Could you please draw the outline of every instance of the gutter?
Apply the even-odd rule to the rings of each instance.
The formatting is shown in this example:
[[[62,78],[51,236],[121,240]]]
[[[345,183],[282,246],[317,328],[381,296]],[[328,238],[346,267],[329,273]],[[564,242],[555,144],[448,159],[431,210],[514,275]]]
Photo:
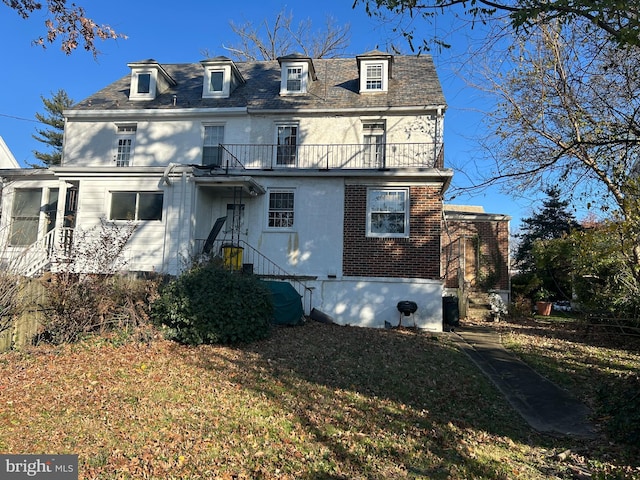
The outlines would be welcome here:
[[[216,115],[245,115],[249,110],[245,107],[201,108],[173,108],[172,107],[155,109],[147,108],[138,109],[90,110],[80,110],[76,109],[64,110],[63,114],[66,118],[73,119],[83,119],[87,120],[94,119],[135,118],[138,120],[150,117],[157,118],[194,117]]]
[[[345,114],[393,112],[403,113],[414,112],[437,112],[440,116],[446,109],[446,105],[439,104],[437,105],[411,106],[394,107],[390,106],[372,107],[340,108],[315,108],[307,106],[296,108],[280,108],[264,109],[251,107],[247,107],[247,113],[252,114],[267,114],[271,115],[282,114],[295,114],[299,115],[320,114],[337,114],[335,115]]]

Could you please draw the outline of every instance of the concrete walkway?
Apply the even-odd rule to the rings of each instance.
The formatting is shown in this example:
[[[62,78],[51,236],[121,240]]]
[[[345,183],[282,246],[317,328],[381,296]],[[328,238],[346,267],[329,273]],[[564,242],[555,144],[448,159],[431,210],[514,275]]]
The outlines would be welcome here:
[[[505,349],[502,345],[499,333],[489,326],[477,325],[467,325],[456,328],[452,336],[455,341],[480,369],[492,381],[513,407],[536,431],[549,434],[574,436],[584,438],[593,438],[598,436],[597,431],[589,420],[590,411],[584,404],[538,373]]]

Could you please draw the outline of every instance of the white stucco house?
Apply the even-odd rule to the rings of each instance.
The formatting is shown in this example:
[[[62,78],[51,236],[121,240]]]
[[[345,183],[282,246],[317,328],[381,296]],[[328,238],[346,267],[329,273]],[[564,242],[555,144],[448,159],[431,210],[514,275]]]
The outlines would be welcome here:
[[[4,168],[0,172],[3,183],[3,213],[0,222],[4,261],[26,248],[39,253],[21,265],[26,274],[35,274],[52,266],[49,251],[71,241],[74,230],[91,228],[103,219],[115,223],[133,222],[137,227],[125,250],[128,270],[177,274],[200,254],[221,255],[230,267],[293,282],[304,297],[305,311],[316,308],[339,323],[374,327],[399,323],[398,301],[415,301],[418,309],[408,322],[435,331],[442,329],[442,298],[445,270],[440,259],[443,227],[443,195],[453,175],[444,165],[443,140],[445,101],[431,56],[395,56],[375,50],[353,58],[313,59],[295,53],[274,61],[235,62],[223,56],[191,64],[161,64],[151,59],[129,64],[130,73],[67,110],[62,165],[45,169]]]
[[[16,169],[20,167],[19,164],[1,136],[0,137],[0,169]]]

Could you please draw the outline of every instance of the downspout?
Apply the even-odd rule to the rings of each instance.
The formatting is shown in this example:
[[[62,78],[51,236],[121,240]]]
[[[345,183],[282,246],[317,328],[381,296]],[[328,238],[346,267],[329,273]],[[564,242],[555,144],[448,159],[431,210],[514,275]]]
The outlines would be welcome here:
[[[181,178],[181,192],[179,214],[178,220],[178,224],[180,229],[180,233],[178,236],[178,243],[176,246],[176,262],[178,261],[181,245],[185,244],[183,243],[183,235],[185,231],[190,231],[190,229],[184,228],[183,222],[185,217],[186,189],[187,178],[186,173],[183,171]],[[176,263],[177,271],[179,266]]]
[[[173,204],[174,198],[174,189],[168,188],[166,189],[169,198],[167,202],[167,207],[163,218],[165,223],[164,232],[163,244],[162,257],[162,273],[167,273],[168,269],[167,258],[167,247],[169,224],[169,214],[170,208]],[[166,184],[170,186],[170,183]]]
[[[169,200],[167,204],[166,214],[164,216],[165,222],[163,246],[162,259],[162,272],[164,273],[168,272],[169,266],[167,256],[167,243],[169,239],[169,224],[170,220],[169,216],[169,212],[175,201],[175,189],[171,188],[166,189],[169,194]],[[178,163],[172,163],[174,162],[168,164],[163,173],[161,181],[161,185],[164,183],[167,187],[171,187],[172,183],[169,176],[175,167],[181,165]]]
[[[169,186],[171,185],[171,180],[170,182],[169,176],[172,171],[175,167],[181,165],[173,162],[168,164],[163,173],[162,180],[162,182]]]
[[[169,225],[170,218],[167,214],[165,225],[164,259],[165,271],[168,272],[171,268],[170,264],[174,253],[176,262],[176,273],[180,272],[180,264],[181,246],[186,244],[183,236],[188,235],[189,229],[184,227],[183,223],[186,217],[185,211],[188,179],[187,175],[187,171],[183,169],[181,173],[180,182],[179,205],[177,206],[178,212],[172,219],[172,225]],[[168,186],[178,187],[170,178],[170,175],[175,167],[184,167],[184,164],[176,163],[170,163],[165,169],[161,181]],[[175,188],[171,189],[171,202],[168,207],[175,207],[175,201],[177,198]],[[171,236],[172,231],[171,226],[176,227],[177,221],[177,235]],[[171,247],[167,247],[168,242]]]

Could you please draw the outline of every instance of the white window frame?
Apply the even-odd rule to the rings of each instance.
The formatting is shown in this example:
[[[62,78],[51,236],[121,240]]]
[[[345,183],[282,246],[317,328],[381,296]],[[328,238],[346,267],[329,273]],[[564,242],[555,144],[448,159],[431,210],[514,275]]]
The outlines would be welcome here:
[[[110,192],[108,209],[109,213],[108,217],[110,221],[124,221],[147,222],[161,222],[164,216],[164,191],[147,191],[125,190],[114,190]],[[113,202],[114,194],[124,194],[135,195],[134,214],[134,218],[114,218],[113,213]],[[156,218],[140,219],[140,195],[161,195],[163,203],[160,212],[160,218]]]
[[[363,60],[360,66],[361,70],[360,75],[360,92],[369,92],[373,93],[378,92],[386,92],[388,89],[388,60]],[[380,80],[377,76],[374,78],[370,78],[369,73],[369,68],[372,67],[380,68],[381,76]],[[375,80],[376,82],[380,81],[380,86],[371,87],[370,83]]]
[[[366,216],[366,234],[368,237],[389,238],[409,238],[410,210],[410,191],[408,187],[367,187]],[[377,214],[382,215],[403,214],[403,232],[381,231],[376,227],[372,217]],[[404,196],[401,210],[394,209],[394,200],[392,196],[389,199],[389,205],[386,209],[379,203],[385,194],[389,195],[400,194]]]
[[[279,188],[275,189],[269,189],[266,196],[266,230],[289,231],[295,229],[296,209],[296,190],[292,188]],[[281,207],[272,207],[272,195],[277,195],[280,194],[292,195],[293,207],[289,209],[285,209]],[[285,222],[285,226],[281,224]]]
[[[211,67],[206,67],[205,70],[203,90],[203,98],[227,98],[230,96],[231,76],[231,66],[213,66]],[[223,77],[222,86],[222,90],[213,90],[211,83],[212,78],[215,73],[222,73]]]
[[[41,237],[42,210],[44,189],[39,186],[34,188],[16,188],[13,192],[13,196],[11,214],[11,225],[8,238],[8,245],[12,247],[26,247],[37,242]],[[28,192],[26,191],[39,193],[38,208],[36,212],[26,212],[24,209],[20,211],[16,211],[18,204],[17,200],[18,192]],[[35,226],[35,239],[30,235],[28,236],[23,232],[16,230],[18,223],[23,223],[29,221],[31,227]]]
[[[147,68],[143,69],[132,69],[131,78],[129,100],[152,100],[156,97],[157,85],[157,73],[156,69]],[[149,92],[141,93],[138,92],[138,80],[140,75],[150,75]]]
[[[116,126],[115,150],[114,155],[114,161],[117,167],[125,167],[132,166],[135,146],[135,140],[137,132],[137,124],[121,124]]]
[[[385,120],[362,120],[363,138],[363,166],[366,168],[383,168],[385,164],[386,127]]]
[[[293,95],[306,94],[308,89],[309,65],[305,62],[282,62],[281,84],[280,93],[282,95]],[[295,79],[300,81],[300,89],[296,90],[289,90],[289,79],[290,81],[289,73],[291,69],[299,69],[299,79]]]
[[[215,163],[205,164],[205,148],[217,148],[220,163],[216,166],[221,166],[222,164],[223,153],[222,148],[218,146],[224,143],[225,128],[225,124],[212,124],[203,124],[202,131],[203,136],[201,161],[202,165],[216,165]],[[217,142],[211,142],[212,138],[207,135],[207,128],[212,128],[221,129],[221,135],[218,135]]]

